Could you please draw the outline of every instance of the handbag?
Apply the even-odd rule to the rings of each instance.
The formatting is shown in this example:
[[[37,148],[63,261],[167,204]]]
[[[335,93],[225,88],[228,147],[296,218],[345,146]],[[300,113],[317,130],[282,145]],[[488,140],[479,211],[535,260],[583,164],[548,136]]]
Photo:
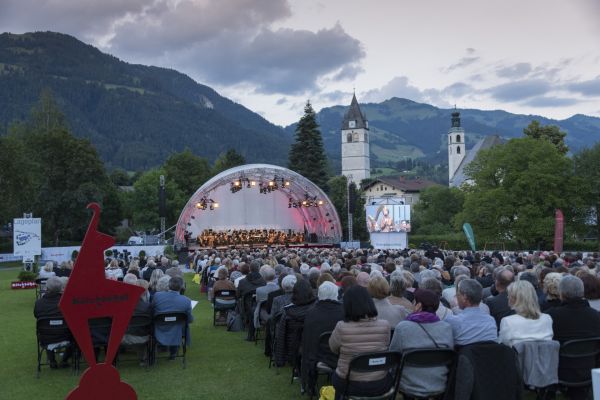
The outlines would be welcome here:
[[[334,400],[335,398],[335,388],[332,386],[322,386],[320,390],[320,395],[319,400]]]
[[[239,332],[243,330],[243,322],[241,316],[238,312],[232,310],[228,312],[227,317],[227,331],[235,332]]]

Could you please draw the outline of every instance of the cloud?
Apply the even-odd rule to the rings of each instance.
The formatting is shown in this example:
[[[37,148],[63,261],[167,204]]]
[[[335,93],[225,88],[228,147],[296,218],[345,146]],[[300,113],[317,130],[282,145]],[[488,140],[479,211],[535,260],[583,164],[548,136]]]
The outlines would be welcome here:
[[[468,56],[462,58],[456,63],[449,66],[446,70],[449,71],[453,71],[455,70],[464,68],[480,60],[480,57],[476,56]]]
[[[551,90],[551,85],[548,81],[539,79],[532,79],[528,80],[522,80],[499,85],[483,90],[483,92],[488,94],[495,99],[504,102],[509,102],[522,100],[537,96],[543,95]]]
[[[445,95],[455,97],[462,97],[474,91],[474,89],[471,85],[461,82],[457,82],[450,85],[443,89],[442,93]]]
[[[283,97],[281,98],[280,98],[276,101],[276,105],[282,105],[286,103],[288,101],[287,98]]]
[[[314,31],[274,27],[292,15],[291,0],[247,0],[225,1],[199,0],[78,0],[0,0],[0,22],[4,29],[18,30],[24,26],[66,32],[100,45],[102,49],[130,61],[173,67],[183,71],[211,85],[248,85],[254,93],[302,94],[317,89],[324,79],[346,80],[353,79],[362,71],[361,62],[366,54],[361,43],[347,33],[339,23],[331,27]]]
[[[564,86],[568,91],[581,94],[585,96],[593,97],[600,96],[600,77],[597,77],[596,79],[579,82],[571,83]]]
[[[531,98],[522,104],[534,107],[552,107],[571,106],[580,103],[581,101],[577,99],[570,98],[554,97],[543,96],[539,97]]]
[[[504,78],[520,78],[524,77],[531,72],[532,68],[531,63],[520,62],[522,63],[518,63],[508,66],[498,67],[496,71],[496,76]]]

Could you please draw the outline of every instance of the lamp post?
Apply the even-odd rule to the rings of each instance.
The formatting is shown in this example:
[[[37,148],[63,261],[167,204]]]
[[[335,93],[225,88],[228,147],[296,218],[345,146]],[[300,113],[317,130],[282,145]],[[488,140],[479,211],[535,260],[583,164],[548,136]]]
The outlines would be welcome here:
[[[355,203],[350,199],[351,193],[350,186],[352,183],[352,174],[347,175],[347,185],[346,190],[347,188],[347,209],[348,213],[347,214],[348,222],[347,227],[348,225],[348,241],[349,243],[353,241],[353,213],[354,211],[352,205]]]

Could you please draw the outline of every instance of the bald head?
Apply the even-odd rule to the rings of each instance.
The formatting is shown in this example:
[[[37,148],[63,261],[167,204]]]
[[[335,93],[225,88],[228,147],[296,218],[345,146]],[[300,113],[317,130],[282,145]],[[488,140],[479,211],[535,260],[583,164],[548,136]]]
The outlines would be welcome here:
[[[498,291],[501,292],[505,291],[508,286],[512,283],[514,279],[514,275],[512,271],[505,269],[498,274],[496,278],[495,286]]]

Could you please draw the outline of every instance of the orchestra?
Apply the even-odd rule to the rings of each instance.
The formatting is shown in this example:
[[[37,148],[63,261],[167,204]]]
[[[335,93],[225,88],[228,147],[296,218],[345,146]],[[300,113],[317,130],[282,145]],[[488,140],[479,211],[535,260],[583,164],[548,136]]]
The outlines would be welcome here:
[[[245,245],[276,245],[303,244],[305,241],[305,235],[301,232],[286,231],[271,229],[252,229],[248,230],[244,229],[217,231],[210,229],[205,229],[197,238],[197,243],[202,247],[232,246]]]

